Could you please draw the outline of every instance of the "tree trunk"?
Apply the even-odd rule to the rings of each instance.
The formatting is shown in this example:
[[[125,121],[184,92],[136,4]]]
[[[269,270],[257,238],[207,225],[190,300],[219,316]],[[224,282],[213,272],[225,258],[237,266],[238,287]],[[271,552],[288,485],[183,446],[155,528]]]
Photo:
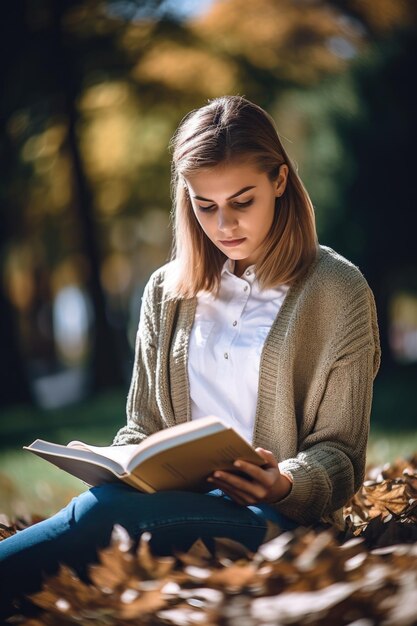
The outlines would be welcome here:
[[[106,302],[100,279],[100,257],[98,244],[95,232],[93,213],[93,200],[86,175],[84,171],[77,138],[78,113],[76,103],[79,92],[79,85],[67,45],[62,25],[67,2],[52,2],[53,20],[50,57],[52,68],[58,89],[63,98],[63,111],[68,121],[68,148],[72,161],[74,181],[73,205],[79,227],[81,249],[88,260],[90,273],[86,286],[92,302],[94,313],[94,321],[92,367],[93,389],[99,390],[123,384],[124,380],[114,330],[110,327],[106,314]]]
[[[4,258],[6,244],[12,237],[11,227],[9,218],[10,212],[10,201],[4,183],[0,188],[0,200],[2,211],[0,222],[0,266],[2,270],[0,276],[0,344],[1,348],[0,367],[0,407],[16,404],[31,403],[33,402],[23,356],[19,342],[17,322],[17,314],[9,300],[5,291]],[[5,180],[10,180],[13,173],[13,154],[3,124],[0,128],[0,144],[1,148],[0,159],[1,172]]]

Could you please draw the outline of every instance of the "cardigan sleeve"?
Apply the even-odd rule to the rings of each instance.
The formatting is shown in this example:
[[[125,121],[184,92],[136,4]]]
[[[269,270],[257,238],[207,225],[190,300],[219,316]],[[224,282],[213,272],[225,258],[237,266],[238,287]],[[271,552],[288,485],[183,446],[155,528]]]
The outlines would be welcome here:
[[[155,304],[157,291],[156,284],[156,273],[154,273],[146,284],[142,298],[139,323],[136,338],[134,364],[126,408],[127,422],[116,434],[111,445],[138,444],[149,435],[164,428],[156,400],[156,378],[155,374],[157,358],[156,354],[158,349],[157,334],[157,308]]]
[[[362,294],[362,303],[367,311],[359,325],[358,306],[346,307],[345,312],[352,324],[347,323],[345,332],[337,345],[339,353],[330,370],[324,392],[319,404],[314,425],[299,441],[299,451],[296,457],[279,462],[280,469],[290,477],[293,483],[290,493],[284,499],[272,505],[280,512],[304,525],[308,525],[319,520],[332,521],[340,517],[340,510],[360,487],[364,478],[369,425],[373,391],[373,382],[380,365],[380,348],[375,305],[372,293],[368,287]]]

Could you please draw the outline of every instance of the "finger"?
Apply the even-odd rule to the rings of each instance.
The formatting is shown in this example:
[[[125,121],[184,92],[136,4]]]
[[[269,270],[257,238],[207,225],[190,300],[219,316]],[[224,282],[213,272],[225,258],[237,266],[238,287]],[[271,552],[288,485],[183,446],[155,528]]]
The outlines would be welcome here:
[[[256,486],[253,481],[249,476],[248,478],[239,475],[232,472],[218,470],[214,474],[215,478],[224,482],[232,487],[240,490],[246,493],[251,493]]]
[[[243,471],[251,477],[253,481],[258,483],[264,487],[269,487],[271,484],[271,477],[268,472],[264,469],[252,463],[238,459],[240,460],[234,461],[234,466],[240,470]],[[271,466],[275,468],[278,466],[277,465]]]
[[[239,491],[219,481],[214,484],[220,489],[234,501],[239,504],[246,506],[250,504],[254,504],[256,501],[254,498],[249,496],[249,495]]]
[[[216,471],[214,474],[214,479],[219,483],[235,490],[242,495],[246,495],[257,500],[265,496],[265,488],[261,485],[255,482],[250,482],[232,473],[225,471]]]
[[[263,448],[259,447],[257,449],[256,447],[256,452],[262,456],[266,462],[268,466],[272,467],[276,467],[278,464],[278,462],[272,452]]]
[[[242,506],[246,506],[251,503],[248,499],[241,496],[232,490],[230,490],[226,488],[225,488],[221,490],[228,496],[236,503]]]

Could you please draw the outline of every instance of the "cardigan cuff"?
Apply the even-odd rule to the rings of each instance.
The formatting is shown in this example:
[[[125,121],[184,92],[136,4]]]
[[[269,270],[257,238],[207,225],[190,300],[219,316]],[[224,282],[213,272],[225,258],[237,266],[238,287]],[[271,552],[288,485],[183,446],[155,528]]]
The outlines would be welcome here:
[[[292,488],[288,495],[281,500],[271,505],[282,514],[294,520],[303,525],[309,525],[315,522],[320,518],[322,513],[320,505],[323,501],[323,495],[316,494],[316,491],[322,481],[322,477],[315,476],[316,472],[314,468],[308,468],[294,459],[289,459],[278,464],[281,472],[287,476],[292,482]]]

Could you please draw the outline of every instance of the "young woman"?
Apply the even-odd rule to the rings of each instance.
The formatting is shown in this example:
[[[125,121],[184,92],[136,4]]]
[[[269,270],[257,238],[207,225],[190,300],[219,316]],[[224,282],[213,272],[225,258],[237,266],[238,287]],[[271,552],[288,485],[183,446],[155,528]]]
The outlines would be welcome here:
[[[239,96],[224,96],[186,115],[172,139],[174,248],[171,261],[153,273],[145,289],[140,316],[132,380],[127,403],[127,424],[115,435],[114,445],[138,443],[156,430],[211,414],[217,415],[247,438],[266,460],[263,468],[241,461],[242,476],[222,471],[209,477],[213,488],[209,493],[164,492],[148,495],[116,483],[92,488],[78,496],[54,516],[0,542],[0,572],[4,578],[1,589],[9,598],[18,591],[33,591],[40,586],[42,573],[53,574],[61,561],[70,565],[82,576],[87,576],[88,564],[96,559],[98,548],[108,544],[114,523],[122,524],[136,540],[144,530],[152,532],[151,545],[156,553],[169,553],[173,548],[186,549],[200,536],[208,543],[215,537],[230,537],[253,550],[283,529],[326,522],[342,525],[342,507],[360,486],[363,479],[373,384],[381,359],[374,297],[360,269],[328,247],[318,244],[312,203],[280,140],[272,118],[258,106]]]

